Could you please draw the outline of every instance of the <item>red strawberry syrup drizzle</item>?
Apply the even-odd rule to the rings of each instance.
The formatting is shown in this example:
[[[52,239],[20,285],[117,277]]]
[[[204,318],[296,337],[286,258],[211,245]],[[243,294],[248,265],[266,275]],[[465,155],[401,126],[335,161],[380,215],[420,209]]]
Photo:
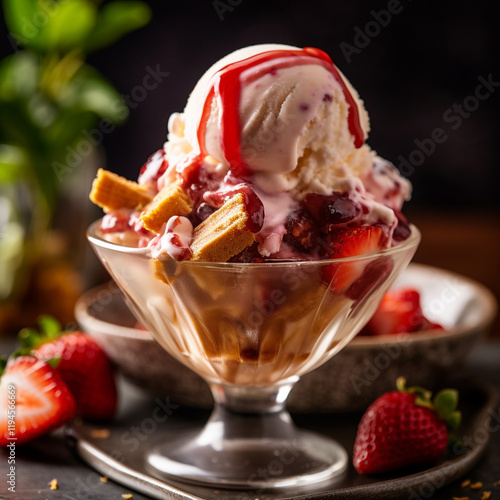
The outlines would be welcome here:
[[[164,149],[160,149],[149,157],[142,167],[140,171],[139,177],[139,181],[147,173],[149,169],[153,169],[152,170],[150,178],[150,182],[157,182],[159,178],[163,175],[168,167],[168,163],[165,157],[165,153]]]
[[[213,212],[212,208],[216,209],[221,207],[229,198],[239,193],[243,194],[243,200],[248,216],[246,224],[246,228],[253,233],[257,233],[262,229],[264,218],[264,210],[263,203],[250,185],[233,176],[228,176],[224,179],[226,184],[235,184],[234,187],[223,190],[217,190],[220,185],[220,180],[215,179],[212,173],[207,172],[203,167],[202,155],[197,155],[191,162],[182,169],[181,174],[183,182],[183,186],[188,192],[194,203],[194,208],[191,220],[194,226],[206,218]]]

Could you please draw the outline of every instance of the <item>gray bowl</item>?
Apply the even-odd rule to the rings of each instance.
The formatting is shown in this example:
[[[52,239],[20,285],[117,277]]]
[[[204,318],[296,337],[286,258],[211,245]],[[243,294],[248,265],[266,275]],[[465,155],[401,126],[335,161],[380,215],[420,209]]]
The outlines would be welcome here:
[[[405,376],[411,385],[422,385],[432,389],[443,386],[450,374],[462,366],[473,345],[486,333],[496,314],[497,304],[491,292],[481,284],[452,272],[418,264],[411,264],[395,282],[394,287],[409,286],[420,291],[424,313],[429,319],[444,326],[446,331],[433,330],[424,332],[373,337],[356,337],[341,352],[317,369],[303,376],[289,395],[288,406],[291,411],[312,412],[325,411],[352,411],[365,409],[377,396],[394,389],[397,376]],[[173,402],[208,409],[212,404],[212,397],[207,385],[200,377],[167,354],[156,342],[149,332],[135,328],[136,321],[115,284],[110,282],[88,291],[78,301],[75,311],[76,317],[82,328],[97,340],[126,378],[142,388],[158,395],[169,395]]]

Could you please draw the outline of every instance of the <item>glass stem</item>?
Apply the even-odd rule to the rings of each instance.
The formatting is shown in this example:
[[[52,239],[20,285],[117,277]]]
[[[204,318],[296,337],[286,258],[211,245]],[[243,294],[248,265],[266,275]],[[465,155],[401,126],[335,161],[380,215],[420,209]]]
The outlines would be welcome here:
[[[252,387],[228,385],[217,383],[210,384],[215,400],[215,407],[206,425],[201,430],[156,447],[148,454],[147,461],[153,474],[161,477],[172,476],[204,484],[253,489],[252,496],[272,488],[301,488],[305,491],[311,491],[312,485],[326,481],[337,481],[346,469],[348,461],[347,453],[339,444],[323,435],[317,435],[309,431],[297,429],[285,407],[286,399],[298,377],[294,377],[270,387]]]
[[[202,434],[210,433],[213,439],[215,433],[220,439],[246,439],[267,438],[287,440],[293,440],[296,434],[296,430],[292,420],[285,406],[288,394],[299,377],[293,377],[277,385],[266,387],[256,387],[234,386],[215,383],[210,383],[215,403],[213,412]]]

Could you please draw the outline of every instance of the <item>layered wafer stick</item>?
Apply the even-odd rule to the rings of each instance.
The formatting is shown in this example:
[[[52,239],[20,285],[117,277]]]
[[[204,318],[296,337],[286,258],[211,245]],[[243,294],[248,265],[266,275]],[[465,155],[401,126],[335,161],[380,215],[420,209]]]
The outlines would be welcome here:
[[[198,226],[195,228],[193,240],[190,248],[193,256],[191,260],[200,261],[223,262],[228,261],[232,256],[236,255],[255,241],[255,234],[247,228],[248,215],[244,201],[243,195],[239,193],[228,200],[217,210]]]
[[[159,233],[163,225],[173,216],[184,216],[190,213],[193,207],[193,203],[189,195],[185,192],[180,183],[177,182],[166,186],[155,196],[151,203],[146,209],[140,218],[145,228],[155,233]]]
[[[149,203],[150,203],[153,197],[147,188],[135,182],[126,179],[118,175],[100,168],[93,182],[91,192],[89,196],[91,201],[101,207],[107,212],[123,208],[136,209],[141,209]]]

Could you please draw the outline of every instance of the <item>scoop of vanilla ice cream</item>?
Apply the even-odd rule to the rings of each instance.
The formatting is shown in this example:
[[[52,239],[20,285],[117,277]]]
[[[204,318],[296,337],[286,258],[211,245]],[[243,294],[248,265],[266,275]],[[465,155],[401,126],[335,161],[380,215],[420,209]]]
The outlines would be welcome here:
[[[240,74],[241,92],[239,101],[240,139],[242,159],[251,171],[256,185],[265,192],[276,192],[289,191],[295,194],[313,191],[325,194],[342,187],[352,188],[350,169],[356,175],[372,166],[374,154],[365,145],[357,152],[348,123],[349,105],[346,100],[341,86],[330,72],[319,62],[305,65],[291,64],[272,70],[281,60],[290,57],[285,55],[253,66]],[[195,151],[199,151],[198,130],[205,102],[219,70],[228,65],[268,51],[301,49],[287,45],[267,44],[248,47],[235,51],[214,64],[201,78],[190,96],[183,114],[183,131],[185,139]],[[221,122],[222,104],[216,88],[207,122],[204,140],[206,151],[220,163],[227,163],[221,148]],[[343,75],[339,72],[353,99],[358,111],[360,123],[365,140],[369,131],[369,119],[363,104],[356,91]]]

